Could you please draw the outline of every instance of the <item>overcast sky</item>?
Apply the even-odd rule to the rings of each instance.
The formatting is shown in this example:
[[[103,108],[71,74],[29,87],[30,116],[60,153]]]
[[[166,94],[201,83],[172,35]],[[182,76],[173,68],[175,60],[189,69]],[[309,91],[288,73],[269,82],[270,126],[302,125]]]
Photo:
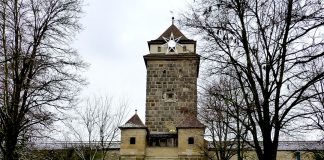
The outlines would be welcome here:
[[[142,56],[149,53],[147,41],[158,38],[171,24],[171,17],[174,15],[176,19],[179,12],[185,8],[190,0],[85,0],[84,15],[81,21],[84,28],[78,35],[73,45],[79,52],[83,59],[91,65],[85,75],[88,80],[89,85],[83,89],[82,95],[86,96],[94,94],[99,95],[108,95],[112,96],[117,100],[118,98],[125,97],[129,100],[130,108],[130,116],[132,116],[135,109],[138,109],[139,114],[144,122],[145,114],[146,69]],[[175,12],[172,15],[171,11]]]
[[[89,85],[84,88],[82,93],[82,97],[94,95],[107,95],[112,96],[116,101],[120,98],[125,98],[129,100],[129,114],[127,119],[134,114],[134,110],[137,109],[139,115],[144,123],[145,112],[146,70],[143,58],[144,55],[149,53],[147,41],[158,38],[171,24],[171,17],[174,16],[177,20],[177,15],[186,8],[187,4],[193,2],[193,0],[85,0],[84,15],[81,21],[84,28],[77,36],[73,46],[77,49],[84,60],[91,65],[84,76],[88,79]],[[316,133],[308,139],[316,139]],[[192,36],[185,34],[189,38],[194,38]]]

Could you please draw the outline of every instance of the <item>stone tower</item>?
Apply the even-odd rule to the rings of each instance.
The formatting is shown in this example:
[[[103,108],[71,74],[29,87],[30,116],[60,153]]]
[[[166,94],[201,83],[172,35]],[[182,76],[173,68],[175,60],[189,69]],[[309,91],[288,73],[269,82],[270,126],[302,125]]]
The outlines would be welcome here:
[[[200,56],[196,54],[196,41],[189,39],[181,33],[177,27],[173,24],[160,36],[154,40],[148,41],[149,51],[150,53],[144,56],[145,64],[147,69],[146,96],[146,125],[151,133],[158,132],[157,133],[175,131],[176,127],[183,119],[182,119],[186,114],[190,114],[196,117],[197,107],[197,80],[199,69]]]
[[[145,126],[135,112],[135,115],[122,126],[120,126],[121,132],[120,160],[159,160],[163,159],[174,160],[201,160],[205,159],[203,150],[207,147],[204,138],[204,132],[205,126],[197,120],[197,79],[199,71],[199,66],[200,56],[196,54],[196,41],[189,39],[181,33],[179,29],[173,24],[160,36],[154,40],[148,41],[149,54],[145,55],[144,59],[147,70],[146,107],[146,120]]]

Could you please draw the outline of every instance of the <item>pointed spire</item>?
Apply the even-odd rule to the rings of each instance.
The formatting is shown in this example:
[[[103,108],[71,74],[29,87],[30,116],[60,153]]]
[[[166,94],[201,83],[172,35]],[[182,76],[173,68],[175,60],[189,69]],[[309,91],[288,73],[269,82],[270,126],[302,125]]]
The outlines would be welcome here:
[[[174,25],[174,17],[172,17],[172,25]]]
[[[135,109],[135,114],[137,114],[137,109]]]

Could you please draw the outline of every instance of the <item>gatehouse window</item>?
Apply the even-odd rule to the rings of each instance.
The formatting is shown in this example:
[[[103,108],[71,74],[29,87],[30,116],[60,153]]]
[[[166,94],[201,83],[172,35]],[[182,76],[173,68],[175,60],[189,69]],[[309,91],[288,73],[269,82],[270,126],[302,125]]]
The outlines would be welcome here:
[[[188,140],[188,144],[194,144],[194,137],[189,137]]]
[[[296,160],[301,160],[300,153],[301,152],[297,151],[296,150],[295,155]]]
[[[131,137],[130,140],[130,144],[136,144],[136,138],[135,137]]]
[[[177,136],[176,138],[174,134],[174,138],[173,136],[171,137],[163,137],[165,138],[159,137],[150,137],[149,140],[149,146],[154,147],[177,147]]]
[[[165,138],[161,138],[163,139],[160,139],[160,146],[162,147],[166,147],[167,145],[167,140]]]

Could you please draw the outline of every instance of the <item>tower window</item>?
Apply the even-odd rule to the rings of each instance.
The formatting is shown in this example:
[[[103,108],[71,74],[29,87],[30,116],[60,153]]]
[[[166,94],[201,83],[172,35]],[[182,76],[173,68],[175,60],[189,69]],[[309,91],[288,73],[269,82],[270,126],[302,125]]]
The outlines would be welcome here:
[[[163,70],[162,75],[164,78],[166,75],[166,70]]]
[[[166,91],[168,92],[164,92],[162,96],[162,99],[166,102],[176,102],[177,101],[177,97],[176,93],[173,92],[175,91]]]
[[[184,77],[183,76],[182,69],[179,69],[178,76],[180,78]]]
[[[167,93],[167,98],[169,99],[173,99],[174,98],[174,94],[172,93]]]
[[[183,46],[183,51],[186,52],[187,50],[186,46]]]
[[[159,53],[160,51],[161,53],[161,47],[159,45],[157,49]]]
[[[135,137],[131,137],[130,140],[130,144],[136,144],[136,138]]]
[[[194,144],[194,137],[189,137],[188,140],[188,144]]]

